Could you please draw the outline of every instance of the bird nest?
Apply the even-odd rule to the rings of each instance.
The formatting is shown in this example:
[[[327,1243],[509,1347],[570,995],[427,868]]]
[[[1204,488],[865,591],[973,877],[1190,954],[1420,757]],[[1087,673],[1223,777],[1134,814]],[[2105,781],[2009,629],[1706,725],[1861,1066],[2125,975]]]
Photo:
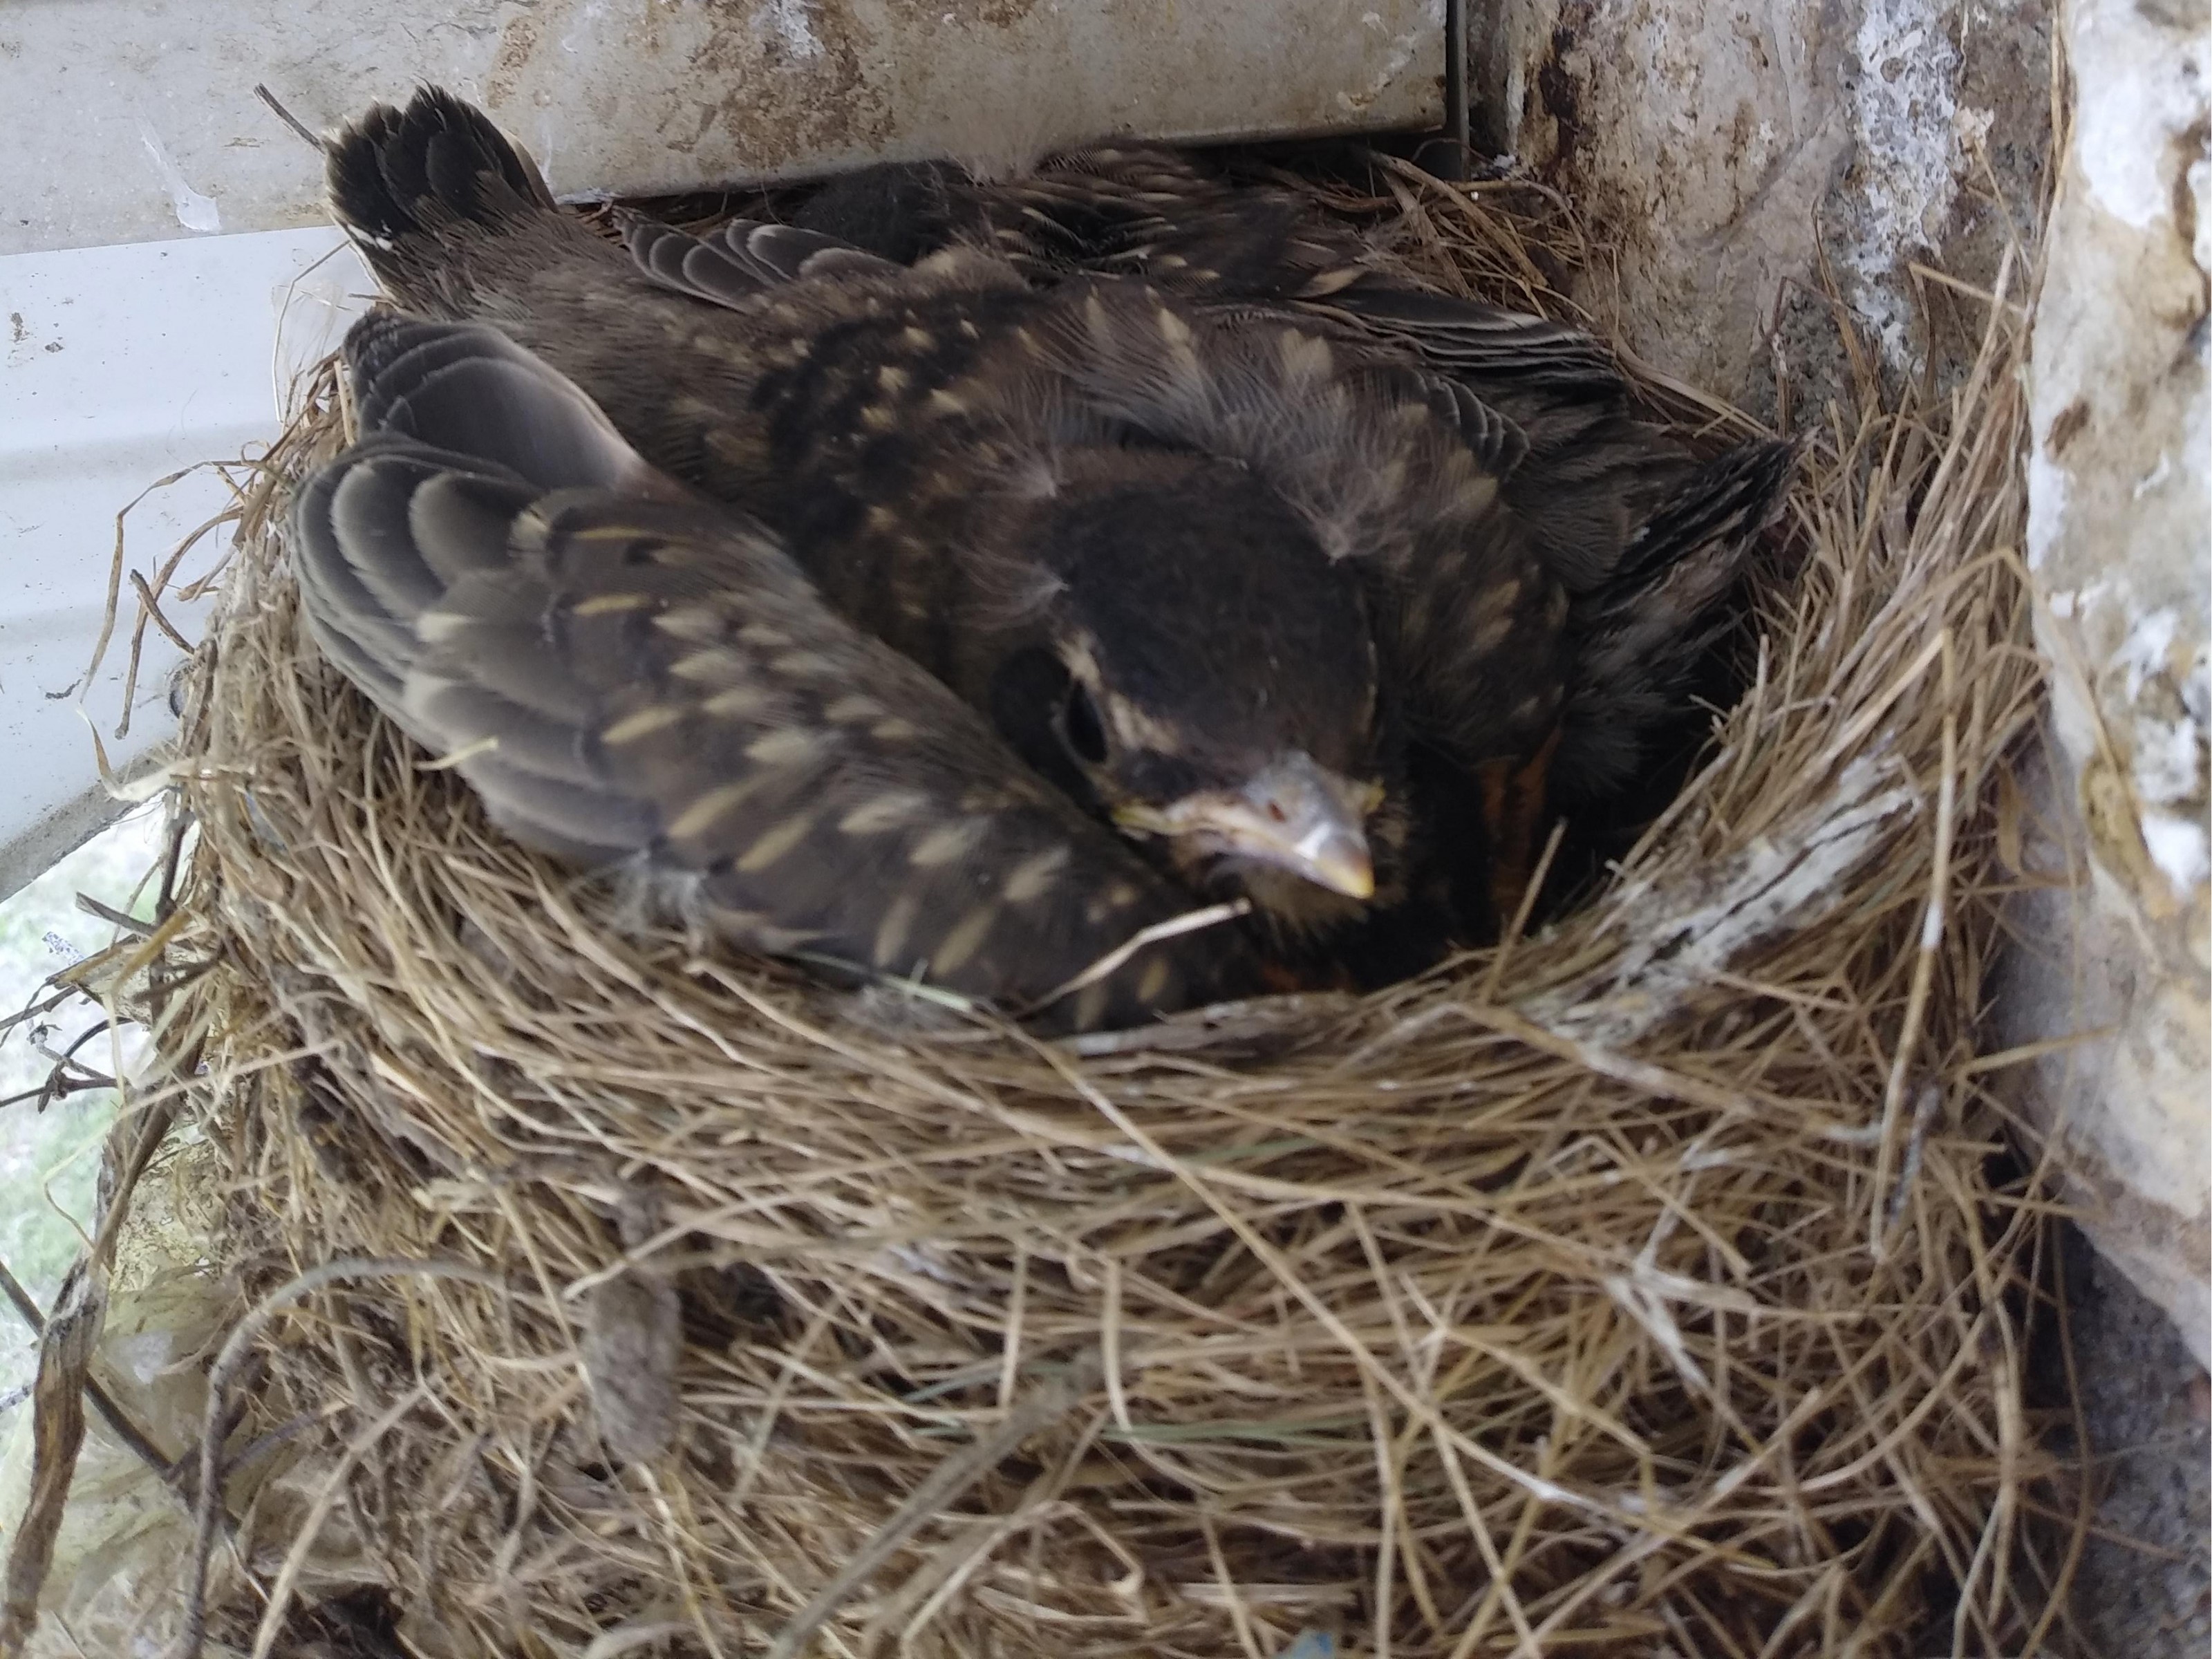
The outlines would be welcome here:
[[[1751,1654],[2036,1651],[2052,1590],[2030,1522],[2048,1468],[2024,1405],[2024,1352],[2045,1207],[2007,1154],[1975,1019],[2019,838],[2007,764],[2038,696],[2021,565],[2024,313],[1999,287],[1978,351],[1947,392],[1885,399],[1869,370],[1811,435],[1779,556],[1762,579],[1744,691],[1685,789],[1587,905],[1379,994],[1273,1000],[1110,1036],[1047,1043],[973,1012],[914,1021],[896,988],[860,994],[635,927],[612,895],[512,844],[307,642],[280,532],[286,489],[343,441],[338,379],[326,368],[246,500],[225,604],[192,667],[177,788],[198,830],[161,949],[194,975],[170,997],[161,1035],[205,1135],[179,1166],[222,1199],[209,1244],[248,1312],[217,1369],[209,1422],[293,1437],[235,1480],[200,1484],[209,1636],[272,1652],[345,1627],[422,1655],[1102,1654]],[[1529,185],[1447,186],[1392,163],[1375,199],[1315,185],[1333,207],[1384,220],[1401,254],[1443,287],[1556,315],[1565,216]],[[1735,422],[1662,386],[1686,428]]]

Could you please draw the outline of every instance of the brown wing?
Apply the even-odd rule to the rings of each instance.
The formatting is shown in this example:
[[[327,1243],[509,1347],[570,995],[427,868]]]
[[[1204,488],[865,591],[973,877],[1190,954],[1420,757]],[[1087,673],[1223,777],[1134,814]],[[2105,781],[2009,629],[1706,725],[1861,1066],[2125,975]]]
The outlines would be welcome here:
[[[1000,255],[1044,282],[1078,273],[1139,275],[1177,294],[1212,301],[1293,304],[1329,313],[1403,343],[1501,403],[1523,390],[1555,398],[1618,404],[1626,390],[1613,357],[1586,332],[1542,318],[1431,292],[1401,276],[1352,226],[1320,213],[1306,198],[1267,182],[1230,179],[1187,155],[1152,146],[1109,146],[1060,155],[1029,176],[982,184],[932,162],[878,168],[829,184],[801,209],[798,222],[884,257],[908,259],[959,239],[988,240]]]
[[[1691,472],[1690,457],[1638,413],[1613,354],[1582,329],[1433,290],[1414,280],[1350,224],[1322,213],[1304,196],[1267,182],[1231,178],[1172,149],[1121,145],[1059,156],[1030,176],[982,184],[937,163],[880,168],[830,184],[800,210],[799,223],[835,231],[870,251],[909,259],[958,239],[983,242],[1040,285],[1087,273],[1139,276],[1180,296],[1212,306],[1285,307],[1305,314],[1309,329],[1331,325],[1427,372],[1516,425],[1527,438],[1528,456],[1508,482],[1533,533],[1564,581],[1580,587],[1603,580],[1643,524],[1664,507]]]
[[[485,458],[387,431],[371,434],[303,488],[292,514],[303,599],[312,627],[332,660],[478,791],[493,818],[525,842],[591,867],[646,876],[673,902],[751,949],[815,953],[1020,1007],[1051,992],[1146,927],[1190,909],[1193,902],[1018,763],[975,714],[927,674],[835,616],[775,538],[731,513],[689,501],[665,480],[659,498],[596,485],[564,489]],[[1239,941],[1218,929],[1147,949],[1058,1012],[1065,1023],[1116,1023],[1243,988]],[[500,447],[530,454],[588,453],[573,390],[540,366],[544,398],[533,406],[506,381]],[[443,378],[400,394],[419,421],[463,428],[471,379],[453,374],[454,330],[400,324],[422,343],[382,356],[387,380],[429,356]],[[387,383],[371,382],[362,404],[393,395]],[[527,357],[501,342],[501,363]]]

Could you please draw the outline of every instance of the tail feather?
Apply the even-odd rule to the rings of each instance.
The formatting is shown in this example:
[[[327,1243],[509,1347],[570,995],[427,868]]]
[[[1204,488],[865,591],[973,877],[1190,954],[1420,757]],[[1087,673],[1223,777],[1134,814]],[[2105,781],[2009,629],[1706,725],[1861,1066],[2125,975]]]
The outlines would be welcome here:
[[[1571,696],[1562,715],[1562,742],[1551,776],[1554,801],[1567,809],[1631,788],[1643,772],[1676,743],[1692,711],[1688,694],[1711,648],[1735,617],[1726,601],[1737,588],[1759,538],[1778,512],[1796,464],[1795,445],[1757,441],[1741,446],[1698,468],[1635,534],[1607,581],[1577,601],[1569,623],[1577,641]]]
[[[331,146],[326,157],[326,179],[332,204],[346,223],[368,234],[395,241],[436,231],[441,216],[448,221],[489,222],[520,211],[550,210],[554,200],[533,162],[481,112],[440,88],[424,86],[403,109],[376,105]]]
[[[437,88],[424,87],[402,109],[380,104],[338,135],[325,152],[326,190],[335,216],[382,283],[402,302],[422,310],[461,310],[443,297],[465,262],[455,251],[506,237],[527,226],[547,225],[589,240],[589,233],[561,216],[536,165],[480,111]]]
[[[1692,471],[1667,501],[1657,507],[1630,543],[1607,589],[1615,595],[1661,578],[1701,550],[1719,547],[1731,549],[1738,558],[1777,513],[1796,465],[1796,446],[1784,441],[1753,441],[1725,453]]]

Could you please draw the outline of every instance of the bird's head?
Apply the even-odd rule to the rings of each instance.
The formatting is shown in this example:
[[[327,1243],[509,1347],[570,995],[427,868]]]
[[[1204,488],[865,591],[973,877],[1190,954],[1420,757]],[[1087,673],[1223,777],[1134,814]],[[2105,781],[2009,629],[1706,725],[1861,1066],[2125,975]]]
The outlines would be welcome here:
[[[1044,624],[1058,672],[1040,689],[1062,759],[1124,833],[1161,843],[1169,860],[1200,886],[1246,894],[1263,914],[1297,926],[1351,917],[1376,893],[1376,849],[1370,826],[1384,803],[1376,654],[1359,578],[1326,554],[1304,521],[1276,494],[1233,463],[1138,460],[1138,476],[1064,489],[1049,506],[1041,544],[1053,578]]]

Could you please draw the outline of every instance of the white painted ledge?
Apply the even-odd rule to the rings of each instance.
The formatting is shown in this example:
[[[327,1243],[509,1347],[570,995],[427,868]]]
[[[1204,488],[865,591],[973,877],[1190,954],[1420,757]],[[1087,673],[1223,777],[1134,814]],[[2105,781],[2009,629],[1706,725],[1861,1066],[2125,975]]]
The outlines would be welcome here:
[[[0,897],[15,890],[121,810],[100,784],[91,733],[95,724],[118,773],[143,769],[174,731],[167,696],[179,653],[155,629],[147,629],[128,737],[116,740],[134,601],[126,586],[105,664],[92,684],[80,684],[100,630],[118,510],[157,479],[204,461],[234,459],[278,432],[278,387],[331,349],[370,289],[368,276],[333,229],[318,228],[0,257],[0,748],[8,784],[0,793]],[[172,548],[225,505],[228,493],[221,478],[204,471],[147,495],[125,521],[125,567],[151,575]],[[205,569],[221,551],[210,536],[179,573]],[[196,636],[200,612],[178,606],[168,612],[187,638]]]

